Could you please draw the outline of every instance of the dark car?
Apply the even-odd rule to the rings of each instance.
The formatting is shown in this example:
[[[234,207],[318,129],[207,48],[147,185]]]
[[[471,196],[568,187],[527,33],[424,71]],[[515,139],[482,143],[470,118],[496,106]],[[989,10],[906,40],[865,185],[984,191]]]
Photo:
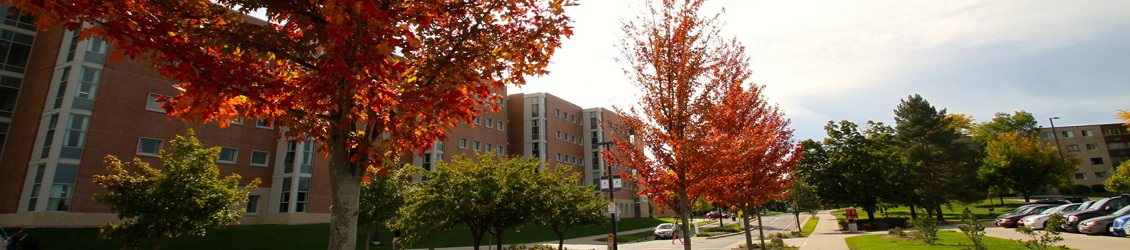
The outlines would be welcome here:
[[[998,216],[997,219],[999,219],[1019,213],[1021,213],[1028,210],[1032,208],[1033,207],[1041,205],[1039,204],[1026,204],[1028,205],[1023,205],[1018,207],[1013,210]]]
[[[1091,235],[1107,234],[1112,232],[1108,230],[1113,226],[1113,221],[1119,217],[1121,217],[1130,214],[1130,206],[1125,206],[1120,209],[1107,215],[1095,217],[1090,219],[1084,220],[1079,223],[1078,230],[1079,232]]]
[[[1030,206],[1024,210],[1011,214],[1007,216],[999,217],[996,221],[996,225],[1007,228],[1014,227],[1018,227],[1018,221],[1023,217],[1031,215],[1040,213],[1047,209],[1056,207],[1056,205],[1046,204],[1040,204],[1038,205]]]
[[[707,217],[712,219],[723,218],[729,218],[729,214],[724,213],[720,213],[716,211],[711,211],[713,212],[710,212],[706,215]]]
[[[1080,232],[1078,227],[1081,221],[1110,214],[1117,211],[1128,204],[1130,204],[1130,195],[1120,195],[1122,196],[1111,197],[1102,199],[1091,204],[1091,206],[1086,209],[1069,213],[1065,213],[1064,216],[1067,220],[1062,227],[1065,231],[1076,233]]]

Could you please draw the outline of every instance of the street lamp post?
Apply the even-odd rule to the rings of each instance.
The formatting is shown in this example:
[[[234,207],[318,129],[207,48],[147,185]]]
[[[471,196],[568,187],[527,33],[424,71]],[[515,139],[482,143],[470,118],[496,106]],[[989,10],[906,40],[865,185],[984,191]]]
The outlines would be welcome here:
[[[1058,139],[1058,134],[1056,131],[1053,119],[1060,119],[1060,117],[1052,117],[1048,119],[1053,132],[1053,138],[1055,141],[1062,161],[1066,163],[1067,162],[1063,154],[1063,148],[1062,148]],[[1074,191],[1074,186],[1069,186],[1069,189],[1072,195],[1072,199],[1073,198],[1077,197]],[[1072,178],[1070,175],[1068,178]],[[1065,164],[1065,168],[1067,167]]]
[[[618,223],[616,220],[616,211],[610,211],[610,214],[612,226],[612,244],[613,250],[618,250]],[[611,174],[612,170],[611,165],[605,164],[606,171],[605,172],[605,177],[609,180],[608,191],[608,198],[610,202],[610,206],[613,206],[615,203],[613,195],[614,191],[612,176]],[[614,144],[614,142],[609,141],[605,142],[596,143],[595,146],[602,147]]]

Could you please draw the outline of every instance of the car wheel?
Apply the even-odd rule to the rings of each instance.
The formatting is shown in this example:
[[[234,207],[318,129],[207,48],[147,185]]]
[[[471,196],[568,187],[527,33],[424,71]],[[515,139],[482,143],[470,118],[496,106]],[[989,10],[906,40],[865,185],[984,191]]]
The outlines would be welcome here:
[[[1047,226],[1047,222],[1046,221],[1043,223],[1043,227],[1040,229],[1042,229],[1046,230]]]

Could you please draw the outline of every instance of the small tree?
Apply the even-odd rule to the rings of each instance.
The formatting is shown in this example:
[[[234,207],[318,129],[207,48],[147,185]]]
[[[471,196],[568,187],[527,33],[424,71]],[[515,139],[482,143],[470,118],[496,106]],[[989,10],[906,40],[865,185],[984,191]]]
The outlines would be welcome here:
[[[100,229],[99,237],[103,239],[121,239],[125,245],[123,249],[133,249],[145,239],[155,238],[154,249],[160,249],[162,239],[188,235],[204,236],[206,227],[218,227],[237,222],[245,210],[239,204],[248,201],[248,189],[256,188],[260,181],[257,177],[242,189],[238,186],[241,178],[237,173],[219,180],[219,171],[215,163],[220,151],[219,147],[204,149],[190,129],[185,137],[177,136],[171,143],[171,148],[161,151],[159,156],[165,163],[162,169],[154,169],[136,157],[132,163],[123,163],[112,155],[106,156],[104,161],[111,175],[93,175],[93,181],[110,192],[93,194],[96,201],[111,208],[123,222],[119,225],[109,223]],[[130,173],[127,168],[134,169],[134,174]]]
[[[1104,181],[1104,188],[1110,192],[1121,193],[1125,193],[1130,192],[1130,161],[1123,161],[1121,164],[1115,167],[1111,170],[1112,174],[1108,179]]]
[[[927,216],[922,216],[924,217],[912,218],[912,224],[916,227],[916,231],[912,233],[916,239],[920,240],[927,244],[933,244],[937,239],[937,233],[936,222],[934,219]]]
[[[792,188],[786,201],[793,211],[798,227],[798,232],[803,225],[799,219],[799,214],[803,211],[808,211],[819,208],[820,204],[819,199],[812,187],[797,177],[792,184]]]
[[[1064,215],[1056,213],[1058,214],[1052,214],[1047,222],[1047,224],[1043,233],[1038,233],[1034,230],[1026,227],[1018,227],[1015,231],[1026,235],[1032,238],[1032,240],[1014,240],[1029,249],[1038,250],[1043,250],[1052,249],[1053,245],[1054,244],[1063,240],[1059,235],[1058,229],[1062,226],[1065,221]],[[1069,249],[1065,246],[1059,246],[1060,249]]]
[[[400,170],[393,172],[370,169],[368,178],[361,187],[358,219],[359,225],[367,225],[367,229],[365,243],[365,249],[368,250],[371,244],[374,230],[379,226],[383,224],[392,224],[391,221],[399,210],[404,204],[403,187],[407,186],[407,178],[403,173],[406,171]],[[375,238],[380,238],[378,233]],[[393,169],[390,167],[384,169]]]
[[[972,241],[975,250],[985,250],[987,249],[982,242],[982,238],[985,234],[985,227],[978,222],[977,218],[968,207],[963,209],[962,223],[964,224],[959,226],[960,230]]]
[[[570,168],[566,167],[557,167],[550,171],[541,171],[538,177],[538,187],[542,188],[542,195],[528,198],[540,200],[539,208],[535,217],[535,223],[538,227],[555,232],[559,239],[558,250],[563,250],[563,243],[566,231],[574,227],[592,225],[600,225],[606,221],[606,216],[601,212],[607,207],[608,202],[600,196],[592,194],[590,186],[573,185],[581,178],[577,172],[569,176]]]

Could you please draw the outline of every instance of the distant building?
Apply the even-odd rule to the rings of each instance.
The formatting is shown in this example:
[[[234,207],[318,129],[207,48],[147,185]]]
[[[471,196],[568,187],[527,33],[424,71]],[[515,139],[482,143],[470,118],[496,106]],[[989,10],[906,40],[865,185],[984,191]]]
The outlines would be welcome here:
[[[1112,168],[1130,159],[1130,133],[1124,125],[1116,123],[1114,124],[1082,125],[1078,126],[1057,126],[1054,133],[1051,127],[1042,127],[1040,135],[1044,142],[1059,147],[1065,158],[1079,168],[1073,177],[1077,184],[1089,186],[1101,184],[1110,176]]]

